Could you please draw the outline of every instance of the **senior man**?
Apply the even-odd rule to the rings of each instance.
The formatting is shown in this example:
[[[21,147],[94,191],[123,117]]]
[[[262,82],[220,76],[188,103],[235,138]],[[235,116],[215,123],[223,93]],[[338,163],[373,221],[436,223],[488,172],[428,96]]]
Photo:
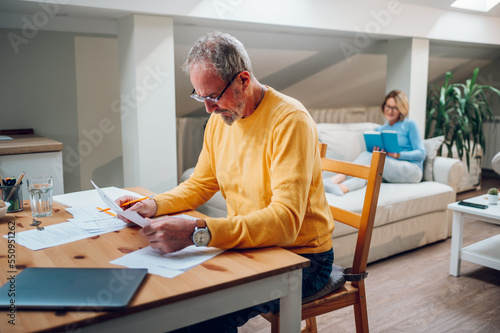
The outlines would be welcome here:
[[[152,247],[168,253],[180,250],[190,245],[235,249],[280,246],[311,260],[310,267],[303,269],[302,296],[306,297],[324,286],[332,270],[333,256],[331,234],[334,228],[334,222],[324,192],[319,154],[317,129],[309,113],[300,102],[260,83],[253,75],[251,63],[243,44],[229,34],[214,32],[199,39],[191,49],[184,66],[194,88],[191,97],[204,104],[207,112],[211,115],[205,130],[203,148],[192,176],[172,190],[158,195],[149,200],[141,201],[128,208],[146,217],[164,215],[197,208],[211,198],[217,191],[221,191],[227,203],[228,216],[224,218],[208,218],[198,221],[168,216],[152,220],[150,225],[139,232],[148,239]],[[279,310],[279,301],[275,301],[220,317],[180,330],[186,332],[237,332],[237,328],[259,313]],[[123,197],[117,200],[119,204],[129,201],[131,197]]]

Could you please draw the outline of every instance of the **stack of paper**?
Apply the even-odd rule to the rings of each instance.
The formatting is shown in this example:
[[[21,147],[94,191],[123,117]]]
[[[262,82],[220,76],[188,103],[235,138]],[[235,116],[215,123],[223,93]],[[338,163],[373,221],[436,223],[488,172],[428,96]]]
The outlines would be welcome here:
[[[76,207],[96,205],[103,205],[104,203],[100,196],[98,192],[94,189],[95,190],[89,190],[81,191],[59,195],[55,195],[53,198],[53,201],[67,207]],[[108,195],[112,200],[116,200],[118,198],[122,196],[128,195],[133,196],[138,198],[142,197],[142,195],[123,189],[115,187],[106,187],[101,190]]]
[[[16,234],[16,242],[21,245],[33,250],[37,250],[60,245],[80,240],[104,233],[110,231],[91,232],[84,230],[86,229],[76,227],[72,222],[64,222],[57,224],[47,226],[42,230],[34,229],[17,233]],[[7,235],[3,236],[7,238]]]
[[[107,208],[108,206],[106,201],[114,203],[114,200],[121,196],[128,195],[139,198],[143,196],[139,194],[114,187],[108,187],[101,190],[96,187],[96,190],[83,191],[54,196],[53,200],[68,207],[67,209],[74,217],[65,222],[44,227],[43,230],[34,229],[21,232],[16,234],[16,242],[21,245],[33,250],[37,250],[60,245],[106,233],[122,229],[130,225],[117,218],[113,217],[106,213],[99,211],[98,207]],[[140,223],[149,223],[141,217],[134,211],[135,215],[131,216]],[[102,200],[104,195],[107,200]]]
[[[128,224],[117,218],[109,215],[107,213],[99,211],[95,206],[88,206],[86,207],[75,207],[67,208],[66,210],[73,215],[73,219],[68,219],[68,221],[74,224],[76,228],[81,228],[89,232],[94,233],[100,233],[113,231],[122,229],[128,226]]]
[[[122,229],[130,225],[129,224],[98,210],[95,205],[90,206],[66,208],[74,216],[69,221],[44,227],[44,230],[33,229],[21,232],[16,234],[17,243],[26,247],[32,250],[37,250],[60,245]]]

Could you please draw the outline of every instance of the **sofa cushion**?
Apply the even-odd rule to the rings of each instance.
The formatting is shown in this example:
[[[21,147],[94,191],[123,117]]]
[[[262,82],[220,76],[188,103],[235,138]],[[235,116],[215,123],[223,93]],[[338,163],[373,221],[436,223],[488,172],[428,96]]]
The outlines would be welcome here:
[[[496,173],[500,175],[500,152],[499,152],[493,157],[491,162],[492,168]]]
[[[203,205],[197,208],[197,211],[208,216],[216,218],[221,217],[227,217],[227,208],[225,200],[220,191],[219,191],[210,199]],[[183,172],[180,178],[180,182],[183,182],[188,179],[193,173],[195,168],[191,167]]]
[[[423,177],[422,179],[425,181],[430,181],[434,180],[433,171],[433,167],[434,159],[436,158],[438,149],[439,149],[444,141],[444,136],[440,136],[424,140],[424,145],[426,152],[426,158],[424,162]]]
[[[319,141],[327,144],[327,150],[326,157],[329,158],[352,162],[361,152],[366,150],[363,134],[364,131],[372,130],[381,125],[375,123],[366,122],[364,123],[321,123],[317,124]]]
[[[452,187],[441,183],[425,181],[417,184],[405,184],[385,183],[381,184],[376,216],[374,223],[375,227],[392,223],[417,216],[433,212],[446,210],[448,203],[455,201],[455,193]],[[359,213],[361,213],[366,186],[365,188],[350,192],[343,196],[336,196],[326,192],[327,199],[330,205],[338,207]],[[335,229],[333,233],[334,238],[351,233],[357,230],[341,223],[336,223]]]

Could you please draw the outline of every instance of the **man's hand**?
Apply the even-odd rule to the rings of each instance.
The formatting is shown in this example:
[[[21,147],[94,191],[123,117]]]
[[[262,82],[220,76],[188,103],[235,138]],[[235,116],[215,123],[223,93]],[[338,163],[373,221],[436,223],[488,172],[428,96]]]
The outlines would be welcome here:
[[[132,211],[137,211],[141,216],[146,217],[152,217],[156,214],[157,208],[156,202],[152,199],[148,199],[139,201],[132,204],[121,207],[125,210]],[[122,204],[138,199],[138,198],[132,196],[123,196],[115,200],[116,203],[121,206]],[[126,223],[132,223],[128,220],[124,220]]]
[[[151,224],[143,228],[138,233],[146,237],[150,243],[152,248],[157,249],[163,252],[168,253],[178,251],[188,246],[193,245],[192,236],[196,226],[196,221],[194,220],[168,216],[156,219],[147,219]]]

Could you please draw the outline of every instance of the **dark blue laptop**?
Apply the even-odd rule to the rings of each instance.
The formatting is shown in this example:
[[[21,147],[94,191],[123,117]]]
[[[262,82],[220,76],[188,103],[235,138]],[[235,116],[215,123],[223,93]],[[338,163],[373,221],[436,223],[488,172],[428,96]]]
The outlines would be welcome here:
[[[8,308],[27,309],[101,311],[125,309],[147,275],[147,269],[115,268],[38,268],[34,267],[25,269],[17,274],[8,274],[8,278],[12,277],[0,288],[0,309]]]

